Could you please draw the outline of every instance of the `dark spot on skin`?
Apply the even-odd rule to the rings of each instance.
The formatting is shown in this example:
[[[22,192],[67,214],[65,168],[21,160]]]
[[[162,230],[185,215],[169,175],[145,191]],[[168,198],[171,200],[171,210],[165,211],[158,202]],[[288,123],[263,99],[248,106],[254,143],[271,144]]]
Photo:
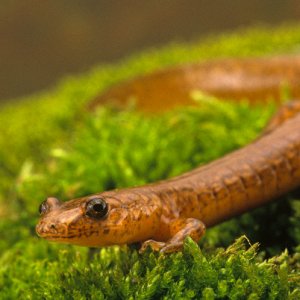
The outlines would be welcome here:
[[[85,231],[81,234],[86,237],[87,237],[87,238],[91,236],[91,232],[89,231]]]
[[[103,232],[103,234],[108,234],[110,231],[110,229],[104,229]]]
[[[85,236],[88,237],[89,237],[93,235],[98,235],[98,232],[96,231],[91,231],[88,233],[89,234]]]

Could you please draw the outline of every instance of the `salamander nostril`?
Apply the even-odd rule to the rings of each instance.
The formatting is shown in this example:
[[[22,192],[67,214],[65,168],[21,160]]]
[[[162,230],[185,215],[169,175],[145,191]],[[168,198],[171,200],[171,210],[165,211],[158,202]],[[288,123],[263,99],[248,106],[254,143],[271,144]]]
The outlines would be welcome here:
[[[56,229],[56,228],[55,224],[51,224],[50,227],[52,229]]]

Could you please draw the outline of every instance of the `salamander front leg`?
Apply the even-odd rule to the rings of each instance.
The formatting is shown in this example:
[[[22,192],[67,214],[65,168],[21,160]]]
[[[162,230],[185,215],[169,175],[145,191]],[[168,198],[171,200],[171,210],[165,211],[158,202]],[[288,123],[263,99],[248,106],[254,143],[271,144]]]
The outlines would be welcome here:
[[[205,233],[205,226],[200,220],[192,218],[188,218],[186,219],[178,219],[171,222],[169,226],[170,235],[170,239],[166,242],[161,242],[153,240],[148,240],[143,243],[140,252],[144,252],[149,245],[154,251],[159,251],[165,253],[169,253],[181,250],[183,246],[184,239],[189,235],[194,241],[198,242]]]

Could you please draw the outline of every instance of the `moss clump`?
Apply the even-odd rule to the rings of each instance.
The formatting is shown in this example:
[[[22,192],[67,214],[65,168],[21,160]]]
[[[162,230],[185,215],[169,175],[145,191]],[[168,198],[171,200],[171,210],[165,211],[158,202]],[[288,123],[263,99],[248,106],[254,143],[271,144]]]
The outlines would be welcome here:
[[[221,102],[205,96],[198,96],[199,106],[177,110],[155,116],[146,116],[130,108],[124,111],[103,107],[92,113],[86,113],[82,107],[99,92],[118,81],[164,66],[189,61],[197,61],[212,57],[255,55],[296,51],[300,43],[300,26],[271,29],[256,29],[221,37],[190,45],[174,45],[161,50],[139,55],[116,66],[100,67],[81,77],[67,79],[53,91],[33,97],[12,107],[7,106],[0,111],[0,121],[3,129],[0,136],[0,294],[4,298],[78,298],[187,299],[192,298],[217,299],[251,299],[268,298],[272,299],[299,298],[300,285],[299,272],[299,233],[300,207],[296,193],[285,197],[284,201],[275,203],[210,229],[201,243],[202,253],[193,241],[187,240],[184,252],[164,257],[150,252],[140,256],[134,249],[116,247],[103,249],[91,259],[87,249],[70,246],[52,244],[37,239],[34,232],[38,205],[48,195],[55,195],[65,200],[75,197],[117,187],[131,186],[169,177],[190,169],[240,147],[256,137],[273,111],[274,107],[249,107],[248,103],[233,104]],[[254,241],[260,242],[262,252],[257,253],[257,245],[246,248],[244,238],[229,246],[235,239],[245,233]],[[284,252],[280,254],[287,246],[291,255]],[[263,260],[266,253],[270,260]],[[228,250],[215,249],[220,246]]]
[[[115,247],[101,250],[91,260],[81,251],[75,251],[71,248],[61,249],[48,246],[44,243],[37,245],[37,241],[31,243],[30,247],[20,244],[16,247],[5,257],[1,259],[1,263],[11,263],[12,267],[6,269],[6,273],[0,275],[2,296],[7,298],[23,296],[24,298],[33,294],[37,298],[70,299],[210,299],[288,299],[296,299],[300,296],[300,290],[295,289],[294,276],[289,269],[289,258],[286,252],[277,257],[264,261],[257,254],[258,244],[250,246],[243,236],[226,249],[219,249],[209,252],[202,252],[197,245],[190,239],[186,240],[183,252],[165,256],[159,256],[149,251],[143,255],[139,255],[136,250],[132,250],[126,247],[121,248]],[[28,261],[24,255],[17,256],[22,247],[26,249],[24,254],[33,261]],[[18,281],[9,280],[17,277]],[[42,258],[47,255],[47,260]]]

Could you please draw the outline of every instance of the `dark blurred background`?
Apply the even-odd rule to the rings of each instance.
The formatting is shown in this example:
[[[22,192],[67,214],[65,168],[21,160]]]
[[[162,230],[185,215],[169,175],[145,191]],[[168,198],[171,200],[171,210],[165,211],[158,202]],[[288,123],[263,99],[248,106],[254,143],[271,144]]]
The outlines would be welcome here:
[[[2,0],[0,10],[0,98],[2,102],[11,98],[22,96],[51,86],[63,76],[88,70],[95,64],[111,62],[148,47],[155,47],[173,41],[189,41],[206,35],[257,24],[278,24],[299,19],[300,15],[300,0],[165,0],[139,0],[43,0]]]

